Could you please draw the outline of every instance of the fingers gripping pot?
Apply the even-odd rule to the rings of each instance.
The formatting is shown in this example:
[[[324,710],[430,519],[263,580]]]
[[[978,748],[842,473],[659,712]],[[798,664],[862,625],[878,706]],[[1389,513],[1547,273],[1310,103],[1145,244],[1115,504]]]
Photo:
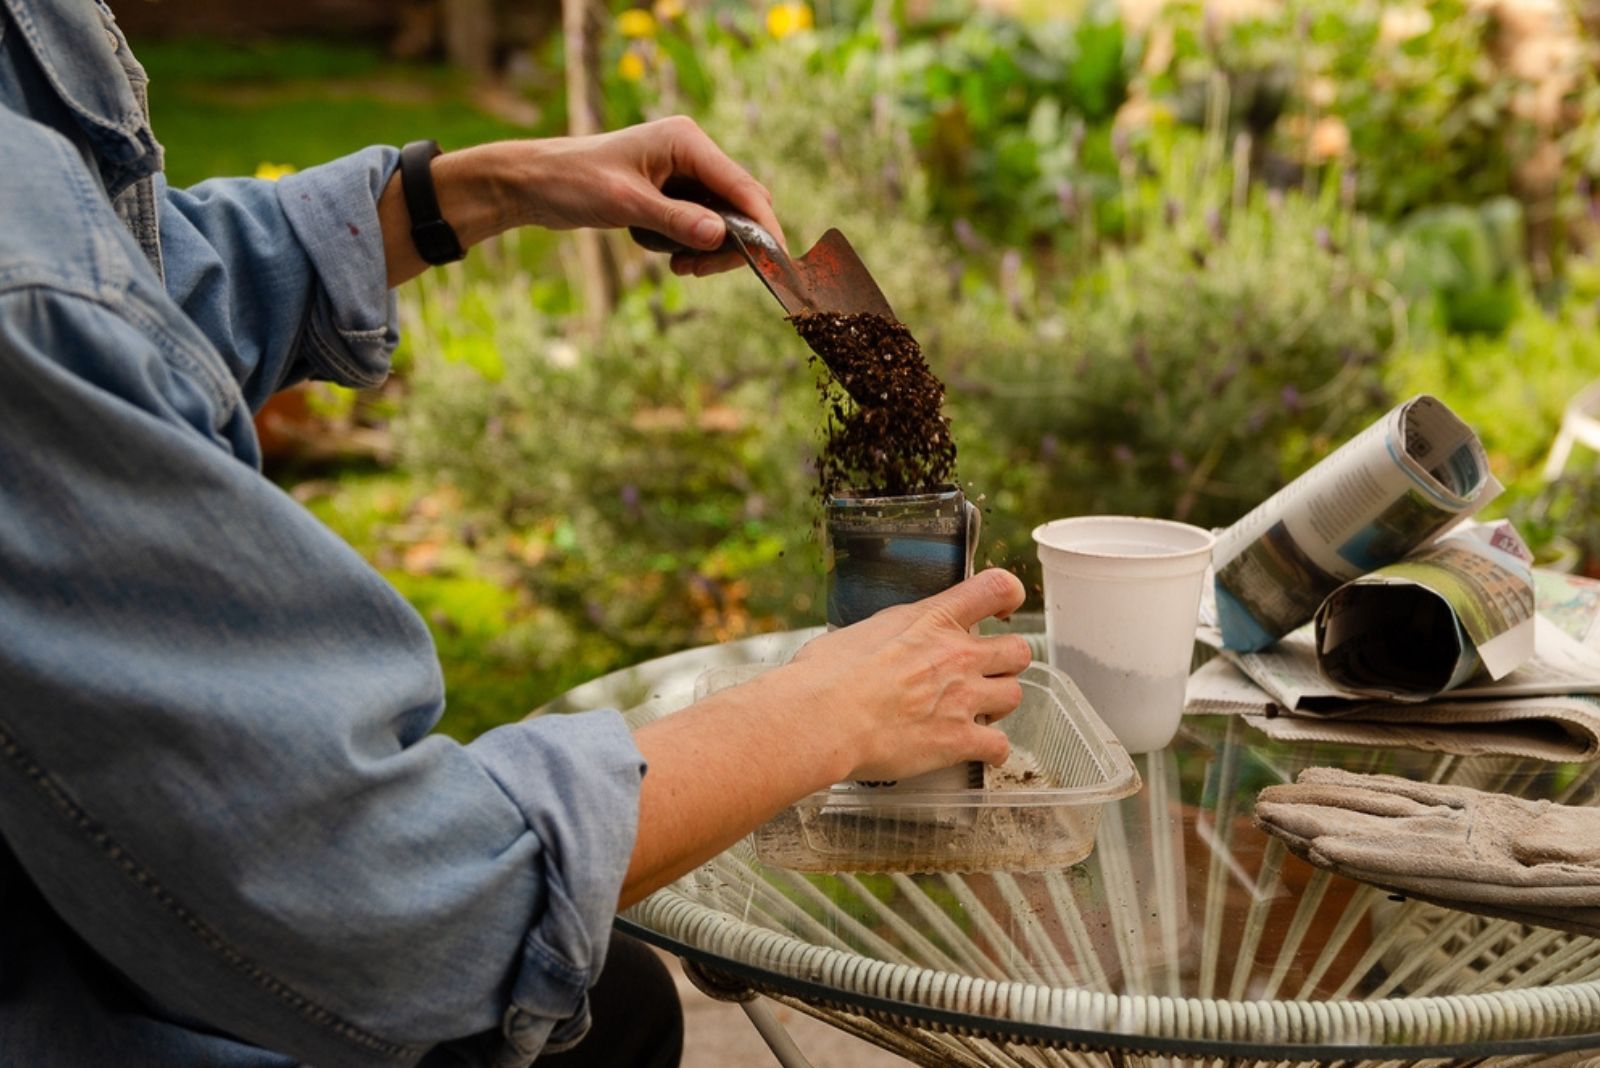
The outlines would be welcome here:
[[[982,515],[957,486],[944,485],[926,493],[898,496],[875,496],[850,490],[826,497],[824,515],[827,621],[830,628],[849,626],[891,606],[917,601],[945,590],[972,575]],[[855,782],[858,789],[876,791],[981,788],[984,784],[984,763],[971,761],[904,780]]]

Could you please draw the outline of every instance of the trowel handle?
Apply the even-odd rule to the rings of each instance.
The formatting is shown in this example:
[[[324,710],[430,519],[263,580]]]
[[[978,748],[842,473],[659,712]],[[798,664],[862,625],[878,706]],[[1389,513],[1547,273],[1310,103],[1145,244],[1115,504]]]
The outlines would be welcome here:
[[[689,251],[686,246],[659,232],[631,225],[628,229],[629,236],[638,244],[649,251],[670,254]]]
[[[727,251],[737,251],[748,256],[747,246],[753,245],[770,250],[778,248],[776,241],[763,227],[718,197],[696,180],[682,177],[673,177],[664,182],[661,192],[669,198],[689,201],[708,207],[722,217],[727,228],[727,235],[722,245],[714,250],[691,248],[659,232],[635,226],[627,229],[634,241],[650,251],[674,254],[712,255]]]

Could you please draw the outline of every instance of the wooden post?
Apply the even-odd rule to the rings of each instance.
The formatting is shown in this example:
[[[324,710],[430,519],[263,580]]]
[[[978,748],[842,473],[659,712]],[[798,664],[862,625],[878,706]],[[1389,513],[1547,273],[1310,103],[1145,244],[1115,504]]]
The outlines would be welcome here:
[[[443,37],[447,56],[450,62],[467,70],[480,82],[489,80],[494,75],[494,55],[496,40],[493,0],[444,0],[443,13]]]
[[[575,137],[601,132],[599,56],[599,37],[604,24],[605,7],[596,0],[562,0],[568,110],[568,132]],[[617,264],[602,232],[579,228],[573,236],[579,259],[585,325],[592,338],[598,335],[615,306],[619,289]]]

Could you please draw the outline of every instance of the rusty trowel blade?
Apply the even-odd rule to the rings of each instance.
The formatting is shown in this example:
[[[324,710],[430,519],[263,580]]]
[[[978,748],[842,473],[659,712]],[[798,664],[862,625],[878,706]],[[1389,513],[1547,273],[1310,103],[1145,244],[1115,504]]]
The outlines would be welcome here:
[[[831,229],[795,264],[806,283],[806,292],[814,304],[813,310],[846,314],[868,313],[892,320],[896,318],[886,298],[865,265],[844,235],[838,229]]]
[[[896,318],[885,297],[863,262],[843,234],[831,228],[805,255],[792,260],[773,244],[745,239],[746,235],[740,234],[742,249],[749,263],[789,315],[823,312],[843,314],[869,313],[892,319]]]

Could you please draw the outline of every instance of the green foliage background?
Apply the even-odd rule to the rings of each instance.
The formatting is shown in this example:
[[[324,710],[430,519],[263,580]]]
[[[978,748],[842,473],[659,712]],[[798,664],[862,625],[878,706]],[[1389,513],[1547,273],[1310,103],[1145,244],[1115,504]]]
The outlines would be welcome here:
[[[1070,18],[1008,18],[944,4],[922,19],[875,17],[840,4],[817,30],[772,40],[756,6],[730,2],[606,45],[606,105],[613,124],[686,109],[772,189],[795,249],[836,225],[849,235],[946,383],[963,484],[985,506],[984,558],[1034,578],[1029,528],[1053,515],[1126,511],[1224,525],[1403,397],[1435,392],[1478,429],[1528,531],[1588,537],[1586,505],[1564,505],[1560,526],[1541,520],[1538,468],[1568,397],[1600,373],[1586,180],[1597,164],[1593,75],[1577,76],[1556,152],[1566,161],[1559,190],[1531,207],[1514,174],[1536,131],[1513,106],[1522,85],[1493,62],[1494,30],[1482,8],[1435,0],[1398,40],[1384,22],[1393,5],[1314,1],[1224,23],[1180,2],[1150,25],[1130,26],[1113,7],[1085,4]],[[812,466],[822,414],[805,350],[756,281],[743,272],[683,283],[642,253],[619,246],[626,291],[599,337],[577,330],[580,297],[563,243],[532,231],[499,240],[402,291],[405,337],[392,386],[335,416],[387,432],[394,447],[383,464],[282,474],[306,504],[376,561],[434,627],[452,696],[446,729],[467,737],[603,670],[693,644],[820,621],[821,574]],[[540,126],[517,128],[478,110],[467,87],[446,72],[393,65],[369,50],[307,44],[240,50],[181,44],[142,49],[173,180],[252,171],[261,161],[305,165],[367,143],[431,136],[448,145],[556,130],[559,77],[543,78]],[[1312,134],[1336,118],[1348,144],[1322,155]],[[623,52],[640,57],[644,79],[620,75]]]

